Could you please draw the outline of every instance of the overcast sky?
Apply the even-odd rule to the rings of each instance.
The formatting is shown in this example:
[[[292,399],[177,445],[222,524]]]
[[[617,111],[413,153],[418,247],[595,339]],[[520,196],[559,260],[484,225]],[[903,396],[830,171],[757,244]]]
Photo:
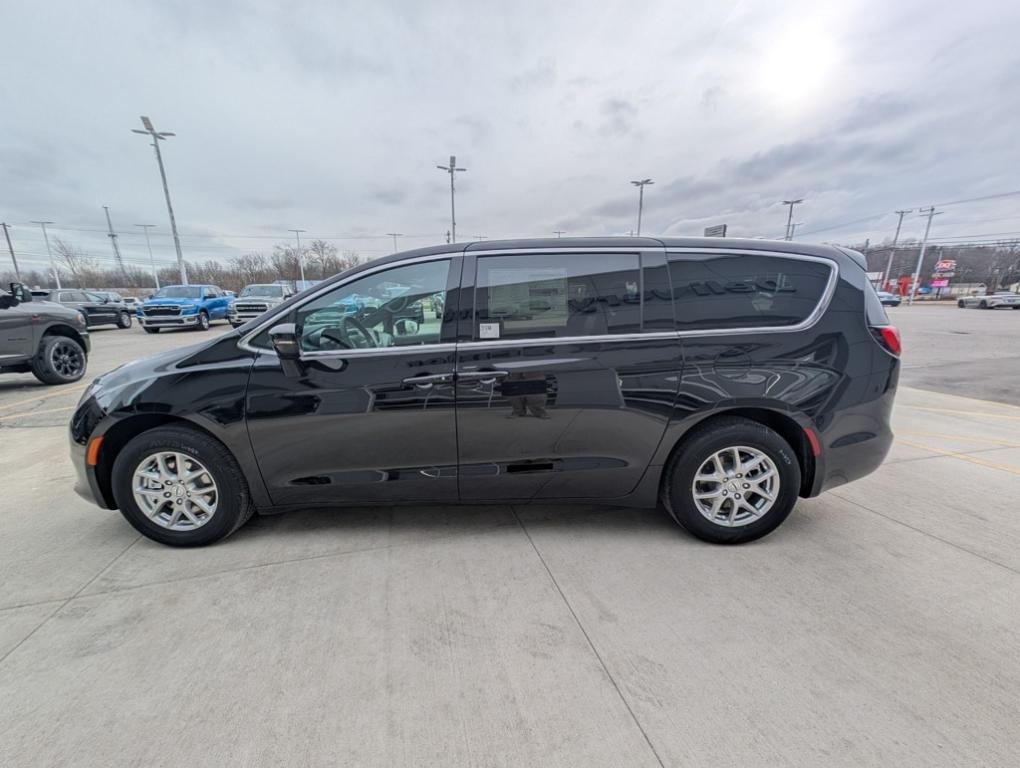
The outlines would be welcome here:
[[[892,236],[895,210],[1020,190],[1020,2],[681,2],[466,2],[266,3],[207,1],[28,3],[0,0],[0,211],[26,261],[46,253],[32,219],[53,219],[53,233],[108,259],[110,247],[104,235],[80,230],[105,229],[102,206],[109,205],[126,259],[144,260],[144,242],[132,224],[155,223],[157,259],[167,263],[173,252],[155,161],[144,137],[130,133],[144,113],[161,129],[178,133],[162,145],[186,258],[201,259],[270,248],[296,227],[371,256],[392,250],[385,232],[403,232],[402,248],[441,242],[449,225],[448,177],[434,167],[453,154],[468,171],[457,176],[459,238],[545,236],[559,228],[571,235],[625,234],[636,225],[637,192],[627,181],[648,176],[643,232],[695,236],[709,224],[728,223],[732,235],[781,237],[786,223],[781,198],[801,197],[799,239],[851,242]],[[1020,195],[949,207],[934,223],[937,238],[1020,232]],[[904,236],[920,236],[924,223],[913,214],[904,221]]]

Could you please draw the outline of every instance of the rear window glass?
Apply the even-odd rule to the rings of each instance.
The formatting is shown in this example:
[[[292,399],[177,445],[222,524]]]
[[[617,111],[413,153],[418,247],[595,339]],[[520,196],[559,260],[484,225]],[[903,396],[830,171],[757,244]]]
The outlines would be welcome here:
[[[864,289],[865,299],[865,306],[868,325],[874,327],[889,325],[889,320],[886,312],[873,286],[869,283]]]
[[[824,262],[771,256],[694,254],[669,254],[668,260],[675,305],[676,322],[678,330],[700,330],[757,327],[777,327],[795,325],[806,320],[816,308],[823,295],[833,267]]]

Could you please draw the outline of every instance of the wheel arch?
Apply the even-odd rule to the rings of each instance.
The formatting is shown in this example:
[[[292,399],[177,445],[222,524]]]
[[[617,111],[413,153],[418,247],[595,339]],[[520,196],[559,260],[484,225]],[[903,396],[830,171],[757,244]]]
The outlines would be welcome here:
[[[727,417],[739,417],[768,427],[780,435],[792,448],[798,461],[801,474],[801,485],[798,496],[810,496],[813,487],[816,469],[815,457],[805,432],[805,427],[788,413],[763,407],[736,406],[729,408],[718,409],[704,414],[699,418],[687,419],[682,432],[673,439],[664,463],[659,483],[660,493],[667,474],[665,469],[682,448],[694,429],[710,426],[712,422]]]
[[[112,474],[115,461],[121,450],[135,437],[149,430],[166,426],[177,426],[192,429],[216,441],[234,456],[234,451],[212,432],[195,421],[173,415],[153,413],[145,413],[129,416],[119,420],[108,428],[103,434],[102,448],[95,470],[96,481],[104,500],[110,509],[118,508],[113,492]],[[250,479],[246,477],[246,481],[251,485]]]
[[[40,340],[48,336],[63,336],[71,338],[85,350],[87,356],[87,348],[84,339],[78,331],[69,325],[58,323],[47,326],[40,337]]]

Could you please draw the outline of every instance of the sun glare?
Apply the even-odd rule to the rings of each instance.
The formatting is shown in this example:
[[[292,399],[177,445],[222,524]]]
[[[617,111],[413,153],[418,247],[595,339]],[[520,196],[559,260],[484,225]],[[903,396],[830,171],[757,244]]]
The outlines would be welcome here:
[[[784,33],[766,45],[763,55],[756,65],[759,88],[770,99],[777,103],[793,107],[807,106],[821,97],[827,84],[830,80],[836,57],[834,39],[816,27],[801,27]]]

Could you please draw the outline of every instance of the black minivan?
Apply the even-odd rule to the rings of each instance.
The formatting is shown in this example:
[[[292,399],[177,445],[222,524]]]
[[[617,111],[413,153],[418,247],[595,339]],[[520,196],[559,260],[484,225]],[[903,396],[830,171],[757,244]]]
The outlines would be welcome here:
[[[754,240],[660,238],[585,238],[470,243],[424,248],[374,260],[306,290],[266,314],[218,338],[125,365],[95,380],[80,400],[69,427],[79,493],[105,508],[118,509],[141,534],[166,544],[185,546],[213,543],[238,529],[253,514],[319,506],[413,503],[574,502],[663,507],[689,532],[710,542],[737,543],[762,537],[783,522],[797,500],[861,477],[879,467],[891,444],[890,417],[899,371],[900,341],[866,276],[861,255],[838,247]],[[406,308],[416,304],[443,308],[416,319]]]

